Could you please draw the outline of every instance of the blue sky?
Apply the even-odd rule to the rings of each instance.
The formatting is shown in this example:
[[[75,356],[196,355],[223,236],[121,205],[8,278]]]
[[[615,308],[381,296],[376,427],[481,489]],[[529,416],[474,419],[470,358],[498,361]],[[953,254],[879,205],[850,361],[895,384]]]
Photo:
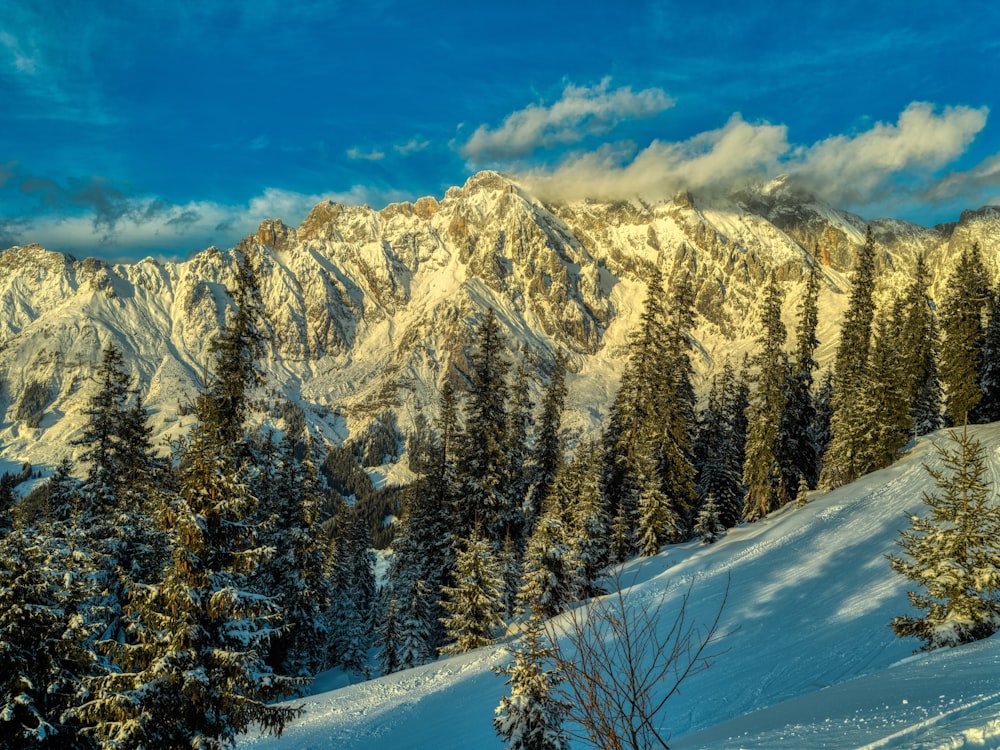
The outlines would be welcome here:
[[[209,245],[230,246],[270,216],[296,225],[320,199],[372,205],[441,194],[479,169],[496,168],[513,175],[544,198],[668,196],[683,188],[707,194],[785,173],[830,203],[870,218],[891,215],[927,224],[956,219],[961,209],[1000,201],[1000,4],[993,2],[665,2],[310,2],[267,0],[175,2],[5,0],[0,15],[0,247],[37,242],[56,250],[111,259],[184,255]]]

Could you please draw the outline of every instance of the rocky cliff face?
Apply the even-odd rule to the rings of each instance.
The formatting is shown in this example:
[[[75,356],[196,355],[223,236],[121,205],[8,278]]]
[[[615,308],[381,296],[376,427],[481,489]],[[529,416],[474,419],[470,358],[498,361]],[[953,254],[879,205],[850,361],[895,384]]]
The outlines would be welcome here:
[[[697,288],[696,368],[703,376],[728,358],[738,363],[755,337],[757,290],[772,268],[787,287],[786,318],[793,331],[796,301],[812,252],[824,266],[820,359],[832,354],[854,257],[864,238],[866,221],[795,194],[780,181],[705,205],[687,193],[656,205],[635,202],[544,205],[503,176],[484,171],[443,196],[375,209],[320,203],[297,228],[269,219],[237,246],[257,263],[265,307],[268,354],[263,365],[269,382],[260,395],[258,420],[275,421],[280,398],[300,403],[311,425],[329,440],[341,440],[387,410],[397,412],[404,433],[421,414],[434,413],[439,386],[447,379],[463,384],[474,328],[489,307],[507,331],[512,361],[525,364],[533,389],[539,394],[558,349],[570,354],[570,426],[582,430],[595,424],[613,396],[630,332],[641,311],[649,269],[658,265],[669,282],[686,273]],[[110,265],[91,259],[81,261],[34,246],[9,248],[0,255],[0,442],[6,458],[46,463],[71,453],[102,347],[112,342],[121,347],[145,391],[156,430],[166,436],[184,428],[185,408],[204,376],[210,342],[231,304],[227,289],[234,281],[234,252],[211,248],[184,262]],[[871,222],[879,245],[884,297],[903,284],[918,254],[926,254],[939,289],[957,252],[978,240],[994,273],[1000,272],[1000,207],[964,212],[955,224],[926,228],[891,219]],[[44,414],[37,428],[16,417],[27,390],[44,397]]]

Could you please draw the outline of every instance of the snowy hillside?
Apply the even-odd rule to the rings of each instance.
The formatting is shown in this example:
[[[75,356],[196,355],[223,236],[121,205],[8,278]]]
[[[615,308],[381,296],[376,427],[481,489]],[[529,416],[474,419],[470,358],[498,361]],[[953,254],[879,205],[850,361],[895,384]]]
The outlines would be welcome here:
[[[671,735],[670,748],[1000,748],[1000,639],[913,657],[917,643],[898,639],[887,624],[893,616],[907,613],[906,581],[892,572],[884,555],[896,551],[897,532],[908,525],[905,512],[922,512],[921,494],[934,488],[922,464],[938,465],[932,443],[948,440],[944,432],[922,439],[901,462],[827,494],[815,493],[804,508],[789,506],[758,523],[737,527],[711,547],[694,542],[665,548],[658,556],[630,563],[624,571],[629,602],[648,606],[661,601],[668,620],[686,591],[693,589],[687,612],[693,622],[710,623],[731,581],[720,630],[729,633],[710,669],[691,678],[669,704],[664,729]],[[500,747],[490,717],[506,687],[489,669],[511,658],[502,644],[371,681],[304,698],[306,712],[280,739],[247,737],[239,745],[247,750],[312,750],[320,748],[431,748],[435,750]],[[973,428],[986,447],[994,490],[1000,481],[1000,424]]]
[[[585,201],[547,206],[502,175],[483,171],[441,197],[390,205],[381,210],[322,202],[296,228],[270,219],[239,244],[257,264],[266,318],[267,354],[262,363],[269,386],[258,398],[258,420],[275,423],[281,399],[300,404],[311,427],[335,444],[391,410],[403,435],[436,412],[439,389],[447,379],[461,387],[475,327],[487,308],[495,310],[516,364],[524,364],[536,403],[560,349],[569,355],[567,426],[586,432],[598,423],[615,393],[629,334],[637,323],[651,266],[659,266],[668,282],[689,275],[695,294],[694,363],[701,389],[708,374],[729,359],[737,367],[758,333],[760,286],[773,269],[786,290],[785,322],[793,321],[810,254],[817,250],[823,266],[818,360],[830,362],[856,252],[864,237],[866,221],[791,192],[781,180],[712,202],[685,193],[663,203]],[[183,261],[109,265],[93,259],[76,260],[34,245],[6,249],[0,258],[0,454],[11,461],[53,465],[71,451],[103,346],[118,345],[143,389],[157,435],[172,435],[185,428],[184,409],[205,373],[208,346],[231,303],[226,290],[233,283],[234,253],[211,248]],[[938,287],[945,282],[954,256],[972,241],[979,241],[995,275],[1000,251],[1000,208],[965,212],[955,225],[927,228],[890,220],[872,221],[883,278],[881,296],[891,296],[924,252]],[[40,409],[40,420],[24,419]]]

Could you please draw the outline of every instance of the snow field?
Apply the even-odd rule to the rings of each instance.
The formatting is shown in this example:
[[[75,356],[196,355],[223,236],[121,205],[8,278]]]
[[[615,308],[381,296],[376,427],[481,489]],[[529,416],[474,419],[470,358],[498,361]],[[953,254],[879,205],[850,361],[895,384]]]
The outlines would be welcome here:
[[[905,512],[922,512],[922,493],[934,489],[922,463],[938,464],[932,442],[948,439],[943,432],[921,440],[904,459],[849,486],[814,496],[805,508],[789,506],[758,523],[735,528],[713,546],[692,542],[665,548],[658,556],[629,563],[622,572],[629,604],[645,608],[659,603],[664,633],[688,590],[687,619],[705,627],[712,621],[729,586],[719,632],[729,634],[717,644],[711,668],[691,678],[667,706],[663,725],[673,748],[925,748],[1000,747],[1000,639],[913,657],[917,642],[899,640],[888,625],[893,616],[909,611],[905,580],[892,572],[884,554],[899,551],[894,540],[908,524]],[[510,660],[503,644],[307,698],[306,712],[280,739],[247,737],[240,746],[257,750],[321,748],[458,748],[500,747],[490,722],[505,686],[489,667]],[[989,449],[992,475],[996,479],[1000,424],[974,429]]]

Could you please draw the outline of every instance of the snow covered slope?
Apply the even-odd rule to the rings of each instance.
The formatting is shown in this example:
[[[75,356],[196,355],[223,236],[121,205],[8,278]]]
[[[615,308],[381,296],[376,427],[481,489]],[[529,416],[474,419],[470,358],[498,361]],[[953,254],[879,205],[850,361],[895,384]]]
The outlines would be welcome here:
[[[630,563],[624,573],[630,602],[646,605],[663,601],[662,613],[670,620],[686,590],[693,588],[687,614],[692,622],[710,623],[731,582],[720,629],[729,633],[710,669],[691,678],[668,705],[664,728],[671,736],[671,748],[1000,748],[1000,637],[961,648],[913,656],[917,643],[898,639],[887,624],[893,616],[907,612],[906,582],[891,571],[884,554],[897,551],[897,531],[908,526],[905,511],[921,512],[921,494],[934,488],[922,464],[939,465],[932,443],[948,439],[942,432],[921,440],[904,459],[853,484],[825,494],[815,494],[804,508],[789,507],[757,524],[740,526],[712,546],[689,543],[665,548],[657,557]],[[304,699],[306,713],[280,739],[247,737],[239,745],[247,750],[311,750],[325,747],[436,750],[499,747],[490,720],[505,687],[489,668],[511,658],[503,644]],[[986,446],[993,489],[1000,479],[1000,423],[973,430]]]

